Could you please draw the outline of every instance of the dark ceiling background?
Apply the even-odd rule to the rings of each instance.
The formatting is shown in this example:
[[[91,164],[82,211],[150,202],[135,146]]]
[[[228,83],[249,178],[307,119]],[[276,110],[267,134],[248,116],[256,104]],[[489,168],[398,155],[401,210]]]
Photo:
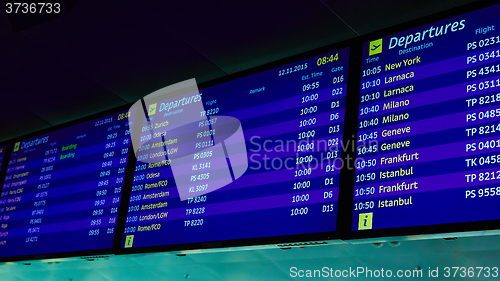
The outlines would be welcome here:
[[[155,90],[186,79],[194,78],[201,83],[307,51],[352,38],[469,3],[476,0],[380,0],[376,1],[360,0],[246,1],[197,1],[131,0],[81,1],[67,1],[63,15],[34,26],[23,25],[5,13],[3,6],[0,15],[0,142],[83,117],[135,101]]]

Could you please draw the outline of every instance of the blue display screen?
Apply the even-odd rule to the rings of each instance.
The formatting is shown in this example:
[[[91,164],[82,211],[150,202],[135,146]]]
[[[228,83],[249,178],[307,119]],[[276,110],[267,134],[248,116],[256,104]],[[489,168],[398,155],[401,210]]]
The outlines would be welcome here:
[[[13,146],[0,199],[0,257],[9,257],[46,254],[112,248],[115,231],[130,143],[130,134],[127,116],[134,112],[125,111],[100,118],[17,142]]]
[[[496,5],[367,42],[363,45],[358,132],[358,140],[352,226],[353,231],[489,220],[500,219],[498,208],[500,201],[500,19],[500,5]]]
[[[275,236],[330,232],[336,231],[339,181],[349,48],[344,48],[261,72],[204,89],[173,100],[162,100],[149,105],[150,123],[144,121],[141,138],[144,142],[139,150],[126,222],[122,247],[129,248]],[[240,122],[246,149],[233,161],[218,144],[217,137],[224,143],[230,135],[221,124],[232,123],[223,118],[229,116]],[[196,123],[181,134],[168,130],[176,116],[181,118],[191,112],[190,107],[201,105],[202,109],[195,112],[199,119]],[[174,166],[178,154],[187,155],[191,149],[198,149],[190,157],[185,169],[176,171]],[[155,163],[145,161],[160,156],[165,156],[164,161]],[[238,167],[245,167],[246,171],[238,179]],[[234,170],[226,172],[228,158]],[[226,144],[226,153],[231,154],[231,144]],[[156,130],[154,134],[148,135],[148,126]],[[152,149],[163,146],[164,154]]]

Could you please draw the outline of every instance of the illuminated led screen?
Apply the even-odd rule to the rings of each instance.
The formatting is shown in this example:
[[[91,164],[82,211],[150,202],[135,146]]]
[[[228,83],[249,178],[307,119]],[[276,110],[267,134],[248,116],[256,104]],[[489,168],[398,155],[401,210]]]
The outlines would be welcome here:
[[[112,247],[130,143],[130,135],[127,116],[132,113],[121,112],[17,142],[13,146],[0,199],[0,257],[24,256],[111,248]]]
[[[139,150],[123,239],[122,247],[129,248],[263,237],[329,232],[336,231],[340,162],[335,167],[334,160],[340,160],[346,89],[349,49],[345,48],[213,86],[174,100],[162,100],[148,106],[150,122],[143,121],[141,140],[145,144]],[[241,124],[246,149],[235,158],[228,157],[227,153],[231,154],[232,144],[228,139],[233,131],[228,124],[239,126],[238,119]],[[181,133],[175,130],[169,131],[174,116],[187,116],[193,107],[202,105],[202,109],[195,112],[199,120]],[[174,173],[177,154],[185,155],[190,150],[194,150],[187,169]],[[149,163],[145,160],[164,156],[163,162]],[[226,148],[218,150],[218,138],[226,142]],[[238,168],[244,167],[247,162],[246,172],[238,178]],[[155,130],[150,139],[147,132],[149,126]],[[183,141],[182,137],[191,136],[192,141]],[[164,147],[163,152],[156,152],[153,148]],[[227,170],[228,160],[232,169]],[[229,121],[223,117],[234,117]]]
[[[2,165],[6,150],[6,146],[0,146],[0,167],[1,169],[1,165]]]

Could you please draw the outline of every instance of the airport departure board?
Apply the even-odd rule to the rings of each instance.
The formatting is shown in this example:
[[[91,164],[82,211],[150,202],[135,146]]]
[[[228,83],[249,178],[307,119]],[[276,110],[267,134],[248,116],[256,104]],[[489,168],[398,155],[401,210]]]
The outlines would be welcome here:
[[[108,249],[112,247],[123,185],[130,143],[128,116],[134,112],[124,111],[17,142],[13,146],[0,199],[0,258],[19,256],[26,256],[101,249]]]
[[[498,209],[500,199],[500,5],[495,5],[399,33],[365,42],[363,46],[359,107],[358,138],[352,226],[353,231],[490,220],[500,219]]]
[[[182,97],[147,104],[150,122],[144,121],[141,138],[143,142],[139,150],[122,244],[122,248],[130,248],[227,240],[329,232],[336,231],[340,163],[349,49],[344,48],[203,89],[196,93],[189,93]],[[231,154],[231,141],[225,141],[240,126],[247,150],[236,152],[240,157],[228,158],[223,149],[217,151],[217,138],[227,143],[226,153]],[[191,119],[189,107],[201,105],[203,110],[195,112],[199,120],[181,133],[172,128],[174,118]],[[194,149],[187,169],[176,171],[174,166],[178,156]],[[240,177],[233,175],[239,167],[246,167],[246,172]],[[149,164],[146,160],[155,157],[164,160]],[[226,160],[230,160],[232,170],[227,171]],[[154,134],[147,133],[150,127],[154,130]]]

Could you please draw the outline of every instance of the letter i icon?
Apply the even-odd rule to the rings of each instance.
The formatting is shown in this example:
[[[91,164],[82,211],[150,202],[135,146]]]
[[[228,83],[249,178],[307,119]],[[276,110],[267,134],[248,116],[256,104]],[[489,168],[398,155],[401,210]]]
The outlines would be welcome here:
[[[358,226],[358,230],[361,230],[372,229],[372,223],[373,213],[360,213],[359,215]]]
[[[134,238],[134,235],[129,235],[127,236],[126,237],[125,248],[129,248],[132,247]]]

